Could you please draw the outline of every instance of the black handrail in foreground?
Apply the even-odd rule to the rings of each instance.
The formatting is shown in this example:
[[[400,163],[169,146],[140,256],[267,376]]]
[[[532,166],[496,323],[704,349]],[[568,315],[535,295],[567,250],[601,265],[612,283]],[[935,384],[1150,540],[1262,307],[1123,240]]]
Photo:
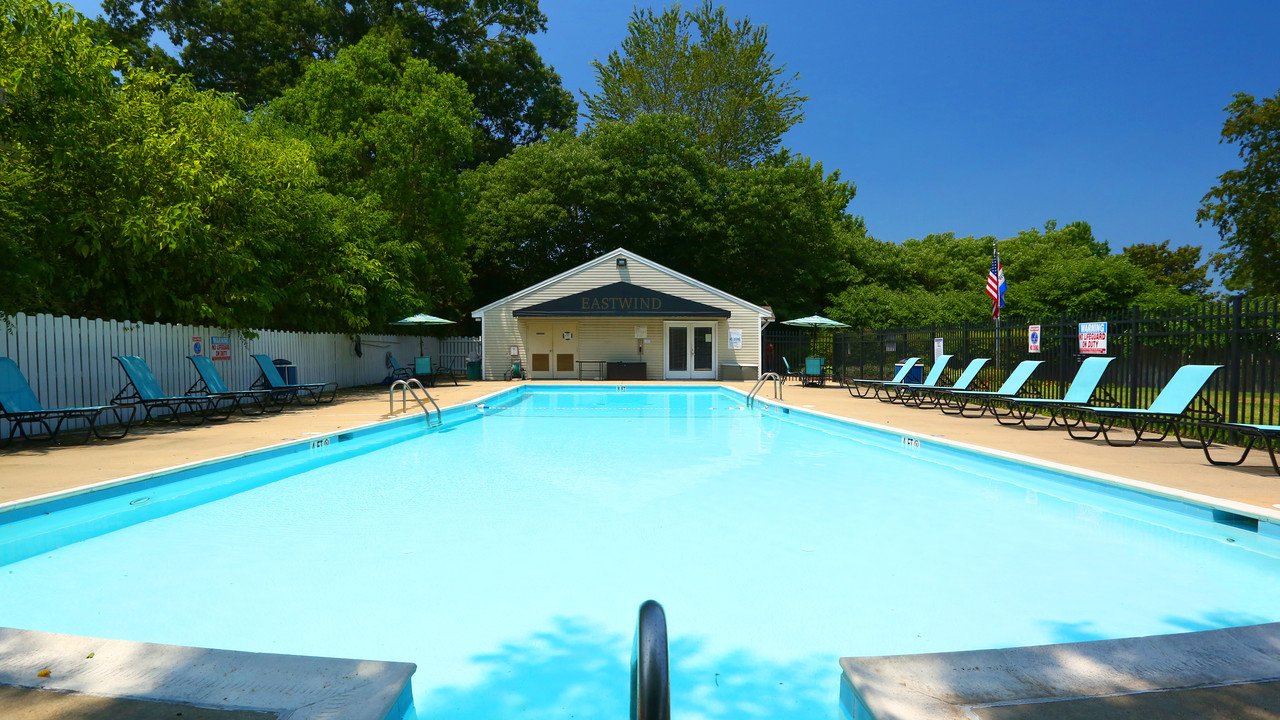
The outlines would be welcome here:
[[[670,693],[667,633],[664,609],[655,600],[647,600],[640,606],[631,661],[631,720],[670,720]]]

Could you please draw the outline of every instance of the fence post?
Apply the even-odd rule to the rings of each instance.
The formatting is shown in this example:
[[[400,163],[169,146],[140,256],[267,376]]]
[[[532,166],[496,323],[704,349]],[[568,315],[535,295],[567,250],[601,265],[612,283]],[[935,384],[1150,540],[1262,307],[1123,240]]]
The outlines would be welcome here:
[[[1242,331],[1242,308],[1243,296],[1238,295],[1232,298],[1231,304],[1232,308],[1228,359],[1227,360],[1229,403],[1228,422],[1238,422],[1239,412],[1239,402],[1241,390],[1241,361],[1239,345],[1239,338]]]
[[[1130,393],[1128,407],[1139,407],[1140,376],[1141,340],[1141,325],[1142,313],[1139,305],[1134,305],[1131,312],[1132,334],[1132,348],[1130,362]]]

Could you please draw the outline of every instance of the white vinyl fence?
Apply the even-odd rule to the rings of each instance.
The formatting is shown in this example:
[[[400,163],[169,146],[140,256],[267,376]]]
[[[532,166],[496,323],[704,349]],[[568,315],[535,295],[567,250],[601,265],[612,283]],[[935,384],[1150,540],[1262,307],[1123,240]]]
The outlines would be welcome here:
[[[340,388],[379,383],[389,374],[385,356],[390,351],[402,366],[412,367],[413,358],[420,354],[439,356],[443,348],[462,357],[479,348],[479,338],[451,338],[444,340],[413,336],[324,334],[258,330],[252,340],[237,332],[208,327],[36,315],[17,314],[0,318],[0,355],[14,360],[44,407],[50,408],[107,405],[128,380],[112,356],[135,355],[146,361],[166,394],[182,396],[198,377],[187,355],[194,354],[194,344],[198,338],[203,356],[215,357],[210,339],[223,336],[229,339],[229,358],[214,361],[229,390],[246,389],[260,377],[259,368],[249,355],[261,353],[296,364],[299,382],[336,381]],[[0,438],[7,437],[12,429],[7,422],[0,422]],[[361,354],[357,355],[355,337],[359,337]]]

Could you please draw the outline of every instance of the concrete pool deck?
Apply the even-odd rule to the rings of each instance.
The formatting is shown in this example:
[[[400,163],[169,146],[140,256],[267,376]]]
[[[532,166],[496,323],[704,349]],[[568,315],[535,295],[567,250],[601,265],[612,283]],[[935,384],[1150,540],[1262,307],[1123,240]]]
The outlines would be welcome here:
[[[1264,455],[1252,455],[1247,465],[1236,468],[1210,466],[1199,450],[1181,448],[1172,440],[1129,448],[1113,448],[1100,441],[1073,441],[1061,430],[1035,432],[1000,426],[990,418],[968,419],[853,397],[837,386],[815,388],[789,384],[784,388],[784,404],[881,426],[922,438],[941,438],[1156,485],[1175,493],[1191,493],[1252,507],[1259,515],[1279,517],[1280,483]],[[89,485],[358,427],[390,418],[386,387],[344,389],[333,404],[293,409],[274,415],[241,417],[193,428],[171,425],[136,428],[125,439],[64,447],[18,443],[0,452],[0,505]],[[517,384],[498,382],[465,382],[431,389],[441,407],[463,404]],[[37,711],[68,698],[48,692],[0,695],[0,717],[19,716],[24,701],[30,718],[47,717]],[[1049,719],[1075,717],[1067,704],[1042,703],[1034,716]],[[1121,680],[1140,675],[1131,667],[1098,670]],[[1280,697],[1280,688],[1274,684],[1258,689],[1269,698]],[[1104,709],[1090,717],[1103,718],[1134,717]],[[748,392],[753,383],[718,383]],[[1145,656],[1130,656],[1129,661],[1141,669]],[[688,383],[627,383],[633,387]],[[587,386],[608,386],[613,383],[583,382]],[[903,686],[908,694],[920,691]],[[772,396],[768,386],[761,395]],[[410,399],[411,412],[419,411]],[[86,717],[72,713],[62,717]]]
[[[908,408],[867,398],[852,398],[846,390],[833,386],[817,388],[788,384],[784,390],[784,404],[878,425],[922,437],[935,437],[1007,452],[1251,506],[1274,516],[1280,503],[1280,478],[1273,472],[1264,453],[1252,453],[1246,464],[1235,468],[1208,465],[1201,451],[1179,447],[1172,439],[1128,448],[1109,447],[1102,441],[1072,440],[1060,429],[1036,432],[1001,426],[988,417],[974,419],[945,415],[936,410]],[[134,429],[122,440],[94,440],[80,446],[14,445],[0,452],[0,504],[278,444],[353,428],[390,418],[386,388],[377,386],[343,390],[333,404],[299,408],[295,406],[280,414],[243,417],[196,427],[161,425]],[[466,403],[517,384],[508,382],[463,382],[430,390],[441,407]],[[748,391],[753,383],[716,383]],[[761,396],[772,396],[767,385]],[[584,382],[587,387],[608,383]],[[420,412],[410,399],[411,412]]]

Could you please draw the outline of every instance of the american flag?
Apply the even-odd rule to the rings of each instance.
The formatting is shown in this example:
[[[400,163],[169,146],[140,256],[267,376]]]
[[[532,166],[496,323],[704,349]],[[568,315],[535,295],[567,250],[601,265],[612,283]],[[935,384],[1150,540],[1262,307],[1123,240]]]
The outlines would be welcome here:
[[[996,248],[993,243],[993,259],[986,283],[986,292],[993,300],[992,318],[999,318],[1000,310],[1004,305],[1004,298],[1006,290],[1006,284],[1002,266]]]

